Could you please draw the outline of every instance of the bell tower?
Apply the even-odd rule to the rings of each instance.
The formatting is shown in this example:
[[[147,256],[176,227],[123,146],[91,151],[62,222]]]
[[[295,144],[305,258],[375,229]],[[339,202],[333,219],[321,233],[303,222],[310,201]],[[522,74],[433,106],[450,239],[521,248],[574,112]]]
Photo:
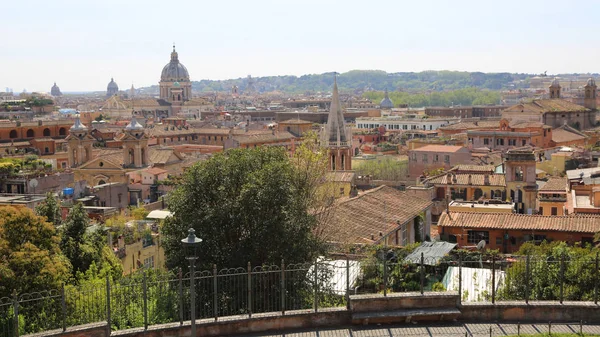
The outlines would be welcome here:
[[[515,213],[532,214],[536,207],[537,192],[536,175],[536,161],[533,149],[529,147],[523,147],[509,150],[504,154],[505,178],[508,195],[515,204]]]
[[[584,88],[584,107],[585,107],[591,110],[596,110],[597,108],[597,102],[596,104],[597,96],[597,88],[594,78],[589,78],[591,79],[588,79],[587,83]]]
[[[77,116],[75,120],[74,125],[70,127],[70,135],[66,138],[68,149],[68,163],[71,168],[75,168],[84,164],[92,159],[92,154],[93,144],[95,140],[89,133],[87,127],[81,123],[79,116]]]
[[[326,126],[322,134],[322,142],[328,149],[328,170],[335,171],[351,170],[352,148],[351,144],[352,138],[350,130],[346,128],[338,91],[337,80],[335,77],[331,104]]]
[[[133,116],[130,122],[124,129],[125,136],[122,140],[123,142],[123,153],[124,157],[123,166],[126,168],[140,168],[148,166],[148,137],[144,131],[144,127],[137,121],[135,116]]]
[[[561,89],[561,87],[559,83],[558,78],[554,78],[549,88],[550,99],[560,99]]]

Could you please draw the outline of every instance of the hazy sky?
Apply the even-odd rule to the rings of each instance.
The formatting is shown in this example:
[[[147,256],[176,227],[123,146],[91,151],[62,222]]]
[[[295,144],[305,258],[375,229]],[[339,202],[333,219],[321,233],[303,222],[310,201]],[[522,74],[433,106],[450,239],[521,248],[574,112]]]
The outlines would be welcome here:
[[[0,91],[9,86],[16,91],[49,91],[55,80],[63,91],[104,90],[112,75],[121,89],[157,84],[162,68],[169,60],[172,42],[176,43],[180,61],[188,68],[192,80],[239,78],[250,74],[254,76],[318,73],[333,71],[343,72],[354,69],[379,69],[387,71],[457,70],[493,72],[561,73],[568,72],[600,72],[599,14],[600,1],[536,1],[530,0],[508,1],[412,0],[367,1],[343,0],[198,0],[194,1],[116,0],[37,0],[27,1],[5,0],[1,7],[0,30],[3,36],[0,46]]]

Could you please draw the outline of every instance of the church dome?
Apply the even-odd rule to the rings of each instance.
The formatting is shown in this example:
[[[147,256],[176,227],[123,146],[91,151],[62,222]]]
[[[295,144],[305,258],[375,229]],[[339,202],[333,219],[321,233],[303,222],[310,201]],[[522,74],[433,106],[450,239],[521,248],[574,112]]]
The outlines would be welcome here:
[[[380,108],[383,109],[391,109],[395,106],[389,97],[387,89],[386,89],[384,98],[381,100],[380,104]]]
[[[551,83],[551,87],[559,87],[560,85],[558,80],[559,79],[555,77]]]
[[[51,95],[54,96],[61,96],[62,94],[59,87],[57,85],[55,81],[54,84],[51,89]]]
[[[125,128],[125,130],[130,131],[139,130],[143,130],[144,128],[137,120],[135,116],[132,116],[132,118],[130,122]]]
[[[113,91],[111,90],[118,91],[118,86],[112,77],[111,80],[108,85],[107,88],[108,91]]]
[[[171,54],[171,61],[166,65],[164,67],[161,74],[161,81],[168,82],[180,82],[178,81],[188,82],[190,81],[189,74],[185,66],[179,62],[178,58],[178,54],[175,50],[175,47],[173,47],[173,51]]]
[[[596,86],[595,80],[593,78],[589,78],[587,82],[587,86]]]
[[[87,130],[87,127],[81,123],[79,116],[77,116],[74,123],[70,128],[70,131],[83,131]]]

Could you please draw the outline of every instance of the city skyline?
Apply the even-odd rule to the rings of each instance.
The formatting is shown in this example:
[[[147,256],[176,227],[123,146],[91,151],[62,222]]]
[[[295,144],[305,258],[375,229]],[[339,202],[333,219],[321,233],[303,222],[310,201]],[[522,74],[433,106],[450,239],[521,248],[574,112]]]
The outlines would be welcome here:
[[[219,80],[251,76],[300,75],[359,69],[377,69],[393,72],[436,70],[535,73],[592,73],[600,71],[594,56],[600,54],[600,47],[594,44],[594,33],[600,26],[593,16],[600,8],[600,3],[576,1],[567,6],[555,1],[504,2],[501,6],[473,1],[415,3],[340,1],[269,1],[213,3],[183,2],[176,8],[158,1],[132,1],[125,3],[110,0],[84,2],[66,1],[44,2],[35,0],[27,11],[15,3],[5,4],[8,15],[0,24],[3,31],[9,32],[10,48],[0,55],[0,63],[7,64],[0,78],[0,88],[10,87],[15,91],[48,91],[55,81],[63,91],[104,91],[112,76],[122,89],[158,85],[160,70],[168,62],[172,43],[176,43],[180,59],[195,82],[204,79]]]

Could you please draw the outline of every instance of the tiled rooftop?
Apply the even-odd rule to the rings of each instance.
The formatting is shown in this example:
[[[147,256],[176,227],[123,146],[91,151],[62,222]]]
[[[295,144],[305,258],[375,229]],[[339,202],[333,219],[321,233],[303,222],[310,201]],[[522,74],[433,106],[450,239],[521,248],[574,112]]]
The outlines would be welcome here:
[[[566,232],[595,233],[600,231],[600,215],[583,215],[553,216],[531,215],[507,213],[469,213],[451,212],[449,217],[447,213],[442,214],[438,223],[438,227],[458,227],[484,229],[523,230],[558,231]]]

